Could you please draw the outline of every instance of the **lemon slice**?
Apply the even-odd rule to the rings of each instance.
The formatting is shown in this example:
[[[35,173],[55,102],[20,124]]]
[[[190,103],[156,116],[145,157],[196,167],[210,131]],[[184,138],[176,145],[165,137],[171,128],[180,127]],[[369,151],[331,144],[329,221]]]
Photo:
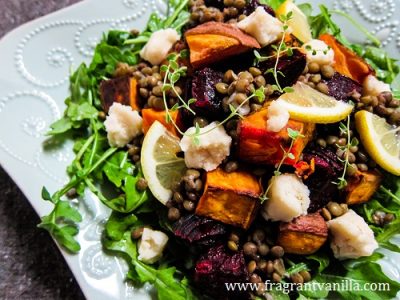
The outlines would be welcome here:
[[[314,89],[303,83],[297,82],[293,87],[294,91],[292,92],[285,93],[276,100],[289,111],[290,117],[291,119],[305,122],[326,124],[329,123],[335,123],[340,121],[347,117],[351,112],[353,108],[353,105],[335,99]]]
[[[299,7],[294,4],[292,0],[287,0],[279,6],[276,12],[276,16],[286,15],[290,12],[292,12],[292,17],[287,21],[287,25],[292,29],[292,34],[304,43],[309,42],[312,38],[310,27],[308,23],[307,16],[303,13]]]
[[[165,205],[172,196],[171,188],[174,183],[180,181],[186,170],[184,159],[177,156],[181,149],[179,145],[179,139],[171,134],[160,122],[156,121],[152,125],[145,136],[142,146],[141,155],[141,164],[144,176],[148,183],[149,188],[155,198]]]
[[[360,136],[363,145],[368,153],[382,168],[391,173],[398,176],[400,175],[400,141],[396,129],[387,123],[385,119],[366,111],[360,111],[355,114],[355,120],[356,128]]]

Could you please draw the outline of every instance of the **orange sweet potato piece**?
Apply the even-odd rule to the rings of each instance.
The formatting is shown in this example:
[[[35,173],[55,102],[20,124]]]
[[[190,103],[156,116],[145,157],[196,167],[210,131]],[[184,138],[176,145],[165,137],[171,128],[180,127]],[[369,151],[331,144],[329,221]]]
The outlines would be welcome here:
[[[284,248],[285,252],[288,253],[302,255],[306,255],[314,253],[326,242],[328,234],[328,228],[324,219],[319,213],[309,214],[310,215],[301,216],[288,223],[281,223],[280,225],[277,243]]]
[[[238,154],[241,159],[253,163],[274,164],[279,163],[282,159],[284,154],[282,146],[287,152],[291,141],[286,128],[289,128],[298,131],[306,137],[296,139],[291,151],[294,156],[294,159],[287,158],[284,162],[284,164],[293,165],[297,162],[302,152],[307,144],[311,139],[315,128],[315,124],[307,123],[303,123],[298,121],[290,120],[285,128],[278,132],[272,132],[267,130],[267,113],[268,107],[261,110],[248,116],[241,120],[238,126],[239,141]]]
[[[176,136],[179,136],[179,133],[175,127],[172,122],[166,122],[166,114],[165,110],[159,111],[152,108],[145,108],[147,109],[142,109],[143,124],[142,125],[144,134],[146,134],[152,124],[156,121],[158,121],[166,127],[170,132]],[[174,111],[170,111],[170,114],[173,121],[179,126],[181,125],[181,121],[180,114],[178,110]]]
[[[187,31],[185,37],[190,50],[190,61],[194,69],[197,69],[221,60],[247,51],[253,48],[260,48],[259,43],[252,37],[246,34],[239,29],[231,25],[219,22],[207,22]]]
[[[382,174],[377,171],[359,171],[356,175],[350,179],[346,188],[345,192],[347,193],[346,198],[346,203],[349,205],[353,205],[368,202],[373,195],[379,187],[382,181]]]
[[[113,79],[107,80],[102,81],[100,85],[100,91],[103,110],[107,112],[114,102],[117,102],[122,104],[131,106],[133,110],[139,110],[139,99],[137,81],[134,77],[124,76],[122,77],[118,77]]]
[[[256,177],[249,173],[242,171],[237,171],[228,173],[220,169],[206,173],[205,190],[199,202],[196,210],[196,214],[214,219],[223,223],[246,229],[248,229],[255,217],[260,204],[259,197],[261,195],[262,189],[260,184]]]
[[[360,57],[354,52],[343,45],[333,36],[329,34],[324,34],[319,37],[320,40],[324,41],[327,45],[331,47],[334,52],[335,56],[335,62],[333,66],[337,72],[350,78],[361,84],[367,76],[374,73],[372,68],[365,60]]]

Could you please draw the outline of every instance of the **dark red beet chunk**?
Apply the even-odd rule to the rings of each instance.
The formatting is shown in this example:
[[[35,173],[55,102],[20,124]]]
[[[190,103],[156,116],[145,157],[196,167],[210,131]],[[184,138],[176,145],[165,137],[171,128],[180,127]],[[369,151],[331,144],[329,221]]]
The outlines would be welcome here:
[[[282,88],[293,85],[297,81],[299,77],[303,72],[306,65],[306,55],[299,51],[295,50],[292,56],[285,55],[279,58],[277,69],[278,72],[283,72],[284,76],[278,73],[278,81]],[[274,68],[276,61],[275,57],[266,61],[259,63],[259,68],[264,72],[269,69]],[[272,73],[267,73],[266,78],[267,82],[271,84],[275,84],[275,80]]]
[[[214,70],[210,68],[206,67],[206,68],[196,71],[193,76],[192,85],[191,92],[192,90],[192,97],[198,100],[190,106],[199,116],[216,117],[222,113],[222,99],[217,93],[215,87],[216,84],[222,81],[223,73]]]
[[[219,299],[245,299],[243,292],[237,291],[227,291],[225,283],[236,283],[247,282],[249,278],[245,262],[244,256],[242,251],[231,253],[227,251],[223,245],[220,245],[212,248],[197,261],[195,269],[195,281],[198,286],[203,288],[207,286],[207,293]]]
[[[182,239],[191,244],[195,244],[201,246],[212,246],[227,234],[226,226],[213,220],[195,215],[187,215],[175,223],[173,227],[174,233],[176,236]]]
[[[357,92],[361,94],[362,90],[362,86],[361,85],[350,78],[346,76],[340,74],[336,72],[332,78],[330,79],[324,79],[323,82],[327,84],[329,88],[329,95],[333,97],[338,100],[347,101],[351,95],[355,92]]]
[[[254,11],[260,6],[264,7],[265,11],[270,14],[270,15],[275,16],[275,13],[273,9],[267,5],[260,4],[259,0],[250,0],[243,10],[243,14],[247,16],[254,12]]]
[[[309,163],[313,157],[315,161],[315,172],[304,182],[310,190],[310,197],[311,203],[308,212],[312,213],[325,206],[328,202],[333,200],[337,197],[338,193],[337,185],[333,183],[342,175],[344,169],[343,164],[332,150],[328,148],[321,148],[318,146],[312,147],[312,146],[305,149],[303,153],[303,160]]]

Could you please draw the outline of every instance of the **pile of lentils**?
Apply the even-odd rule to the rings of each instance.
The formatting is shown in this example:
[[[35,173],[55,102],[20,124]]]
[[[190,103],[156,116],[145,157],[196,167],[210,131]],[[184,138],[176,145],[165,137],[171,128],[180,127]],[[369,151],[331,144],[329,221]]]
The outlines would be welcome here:
[[[353,141],[353,145],[350,145],[348,155],[346,150],[347,142],[347,136],[345,133],[341,132],[335,135],[322,136],[317,138],[316,143],[323,148],[327,147],[331,147],[335,150],[338,157],[343,160],[348,156],[349,166],[346,175],[351,176],[357,174],[357,171],[367,171],[376,168],[377,166],[376,162],[369,157],[367,153],[359,142],[359,138],[356,134],[356,132],[353,127],[349,132],[350,138]]]
[[[229,106],[231,105],[237,107],[243,103],[253,92],[256,88],[264,87],[264,91],[266,99],[274,93],[271,85],[266,83],[266,79],[263,75],[261,70],[255,67],[251,67],[247,70],[236,74],[233,70],[229,70],[224,73],[223,81],[215,85],[216,91],[224,97],[222,102],[224,110],[228,113],[230,111]],[[239,111],[240,115],[245,115],[260,110],[262,107],[256,99],[252,98],[249,102],[243,105]]]
[[[359,103],[357,103],[357,110],[366,110],[374,113],[386,119],[389,124],[399,126],[400,124],[400,101],[394,98],[390,91],[380,93],[378,96],[365,95],[361,98]]]
[[[179,182],[174,183],[172,188],[173,192],[173,196],[171,200],[167,203],[168,211],[168,219],[173,222],[178,220],[187,213],[193,213],[196,208],[198,202],[203,192],[203,187],[202,174],[201,170],[192,169],[188,169],[184,175]]]
[[[159,66],[150,67],[147,63],[142,62],[132,67],[124,63],[118,63],[114,76],[117,77],[128,75],[133,76],[138,82],[140,98],[144,108],[152,108],[159,111],[164,110],[163,93],[162,89],[164,77],[161,75]],[[183,93],[182,87],[175,85],[175,91],[171,90],[167,92],[167,94],[169,101],[168,105],[171,107],[178,101],[177,97],[182,95]]]
[[[322,82],[322,79],[330,79],[334,76],[335,72],[334,68],[328,64],[321,65],[315,62],[311,62],[306,65],[302,75],[300,76],[298,80],[323,93],[329,95],[329,89],[328,85]]]
[[[349,209],[347,204],[343,203],[339,203],[332,201],[326,205],[326,206],[321,209],[321,214],[326,221],[330,221],[334,218],[339,217],[346,213]],[[382,212],[384,211],[376,210],[372,216],[372,219],[375,224],[382,227],[392,222],[395,218],[394,214],[390,213]]]
[[[211,1],[197,0],[189,0],[190,16],[190,27],[193,27],[199,24],[205,23],[211,21],[231,23],[235,23],[245,18],[246,17],[242,12],[246,5],[246,0],[224,0],[223,5],[219,4],[220,8],[211,6],[206,3]]]
[[[326,206],[321,209],[321,214],[323,218],[327,221],[329,221],[336,217],[339,217],[346,213],[349,209],[348,210],[348,205],[344,203],[340,203],[340,204],[336,202],[330,201]]]
[[[284,254],[285,255],[284,249],[280,246],[275,244],[268,229],[257,228],[245,235],[235,230],[231,232],[226,246],[233,252],[243,250],[245,257],[250,278],[251,283],[258,283],[260,286],[257,292],[258,295],[264,294],[265,290],[264,280],[270,280],[274,282],[281,282],[285,275],[286,271]],[[290,276],[290,280],[295,283],[303,283],[311,280],[311,274],[307,271],[301,271]]]

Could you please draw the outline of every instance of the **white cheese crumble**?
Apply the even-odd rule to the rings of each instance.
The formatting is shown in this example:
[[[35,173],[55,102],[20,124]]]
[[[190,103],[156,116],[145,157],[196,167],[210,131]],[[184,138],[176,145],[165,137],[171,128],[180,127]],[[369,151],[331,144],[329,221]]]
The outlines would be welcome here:
[[[290,116],[290,115],[287,109],[278,102],[274,101],[269,105],[267,113],[268,120],[267,121],[267,130],[270,131],[274,132],[278,132],[284,128],[287,124],[289,120]]]
[[[340,259],[355,258],[371,255],[378,247],[378,243],[376,241],[373,232],[363,218],[352,210],[350,210],[343,215],[327,222],[328,227],[332,236],[331,241],[331,247],[335,257]]]
[[[155,262],[161,258],[164,249],[168,241],[168,236],[164,233],[160,231],[157,231],[146,228],[144,228],[141,239],[140,238],[138,252],[139,254],[138,259],[143,262],[151,264]]]
[[[153,33],[152,34],[149,40],[140,52],[140,56],[145,60],[149,61],[153,65],[157,65],[161,64],[163,60],[167,57],[169,51],[174,44],[176,42],[181,38],[175,29],[167,28],[169,29],[162,29]]]
[[[272,43],[278,40],[282,37],[283,31],[283,23],[276,18],[272,16],[265,11],[263,7],[258,7],[254,12],[245,18],[241,21],[237,23],[238,28],[244,31],[255,38],[259,43],[263,47]]]
[[[137,111],[132,110],[130,106],[123,105],[119,103],[114,102],[112,106],[110,107],[108,115],[104,123],[107,133],[107,137],[110,145],[114,147],[123,147],[127,145],[132,139],[142,133],[142,118]]]
[[[218,122],[212,122],[207,126],[200,129],[200,134],[197,139],[198,143],[194,140],[193,135],[196,131],[196,127],[192,127],[187,130],[180,142],[180,147],[184,152],[185,162],[188,168],[195,168],[199,169],[201,168],[207,171],[211,171],[217,168],[228,155],[229,157],[232,139],[226,132],[223,126],[218,126]]]
[[[310,204],[310,197],[309,199],[310,192],[307,186],[294,174],[281,174],[283,175],[273,176],[269,183],[269,190],[267,196],[268,198],[265,202],[261,214],[267,220],[289,222],[298,216],[307,214],[307,210]]]
[[[382,81],[378,80],[375,76],[372,75],[368,75],[364,80],[363,85],[363,93],[364,95],[377,96],[381,93],[384,92],[391,91],[390,85],[385,83]]]
[[[316,39],[314,39],[302,45],[302,47],[306,53],[307,60],[309,63],[314,62],[320,65],[324,65],[328,64],[330,65],[334,63],[334,51],[323,41]]]

